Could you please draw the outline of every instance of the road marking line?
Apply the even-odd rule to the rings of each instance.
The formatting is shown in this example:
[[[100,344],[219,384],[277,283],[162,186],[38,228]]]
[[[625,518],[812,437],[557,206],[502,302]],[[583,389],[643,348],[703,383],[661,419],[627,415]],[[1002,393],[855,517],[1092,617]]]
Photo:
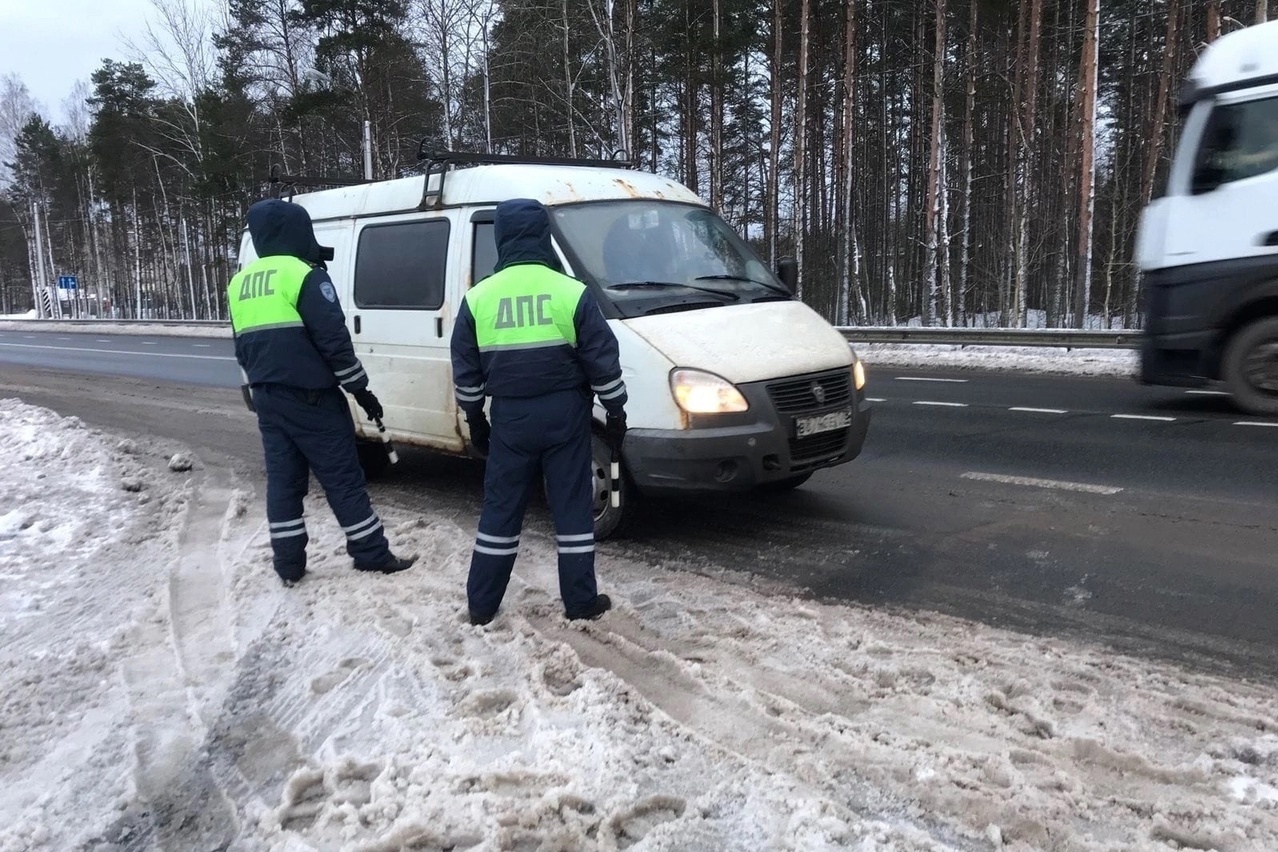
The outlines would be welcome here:
[[[208,344],[203,344],[195,343],[197,344],[192,344],[194,347],[199,348],[208,348],[212,345]]]
[[[149,341],[141,341],[142,345],[158,345],[157,342]]]
[[[1124,488],[1081,483],[977,472],[966,472],[960,476],[964,479],[995,482],[1003,484],[1090,493],[1111,496],[1121,492]]]
[[[1051,414],[1060,415],[1068,413],[1066,410],[1043,408],[1023,407],[1010,407],[1008,411],[1031,413]]]
[[[64,337],[58,337],[57,340],[63,341],[67,341],[71,339],[72,338]]]
[[[26,339],[36,339],[36,335],[24,335],[25,340]]]
[[[57,347],[45,345],[31,344],[0,343],[0,347],[5,347],[59,351],[64,352],[79,352],[109,354],[147,355],[151,357],[168,357],[204,360],[236,361],[234,357],[230,356],[198,355],[194,354],[149,352],[70,347]]]
[[[1215,396],[1229,396],[1229,393],[1225,391],[1211,390],[1188,390],[1184,392],[1188,395]]]
[[[887,400],[884,398],[873,398],[867,397],[867,401],[879,403],[880,402],[884,402]]]
[[[95,342],[100,343],[112,343],[113,341],[109,339],[96,339]]]
[[[915,405],[941,407],[956,407],[954,408],[968,407],[968,404],[964,403],[937,401],[915,401],[911,404]]]
[[[970,381],[965,379],[922,377],[897,376],[894,380],[901,381],[926,382],[947,383],[967,383]]]
[[[1115,414],[1110,417],[1116,419],[1147,421],[1160,422],[1173,422],[1178,418],[1167,416],[1135,415],[1129,414]]]
[[[1232,425],[1239,426],[1268,427],[1274,427],[1278,428],[1278,422],[1246,421],[1238,421]]]

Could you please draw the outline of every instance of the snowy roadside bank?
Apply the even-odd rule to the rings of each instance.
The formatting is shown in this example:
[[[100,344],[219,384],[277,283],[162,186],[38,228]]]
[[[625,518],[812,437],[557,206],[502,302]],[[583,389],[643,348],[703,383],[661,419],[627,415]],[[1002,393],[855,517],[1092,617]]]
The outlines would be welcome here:
[[[0,331],[49,332],[104,335],[145,335],[200,338],[221,338],[230,339],[232,335],[229,324],[224,326],[195,326],[159,323],[87,323],[63,322],[55,320],[0,320]]]
[[[852,341],[852,346],[871,371],[877,366],[935,369],[1010,371],[1051,375],[1134,378],[1139,370],[1139,353],[1134,350],[1094,349],[1072,349],[1045,347],[967,346],[919,344],[865,343]]]
[[[274,582],[259,497],[206,471],[175,475],[162,466],[168,455],[138,456],[111,450],[118,442],[28,406],[0,402],[0,519],[26,512],[28,539],[0,539],[6,581],[0,650],[0,850],[229,849],[250,852],[397,852],[410,849],[862,850],[1274,850],[1278,844],[1278,687],[1200,675],[1074,643],[1038,639],[937,616],[904,617],[870,609],[802,600],[739,577],[714,578],[628,559],[623,545],[604,546],[599,575],[619,607],[598,623],[571,626],[559,616],[552,541],[540,521],[528,531],[505,609],[489,628],[465,624],[463,591],[474,518],[417,517],[380,505],[396,550],[421,554],[419,565],[403,576],[367,577],[349,570],[338,528],[318,497],[308,501],[312,577],[291,591]],[[52,524],[73,504],[81,536],[60,535]],[[75,546],[35,551],[46,536]]]

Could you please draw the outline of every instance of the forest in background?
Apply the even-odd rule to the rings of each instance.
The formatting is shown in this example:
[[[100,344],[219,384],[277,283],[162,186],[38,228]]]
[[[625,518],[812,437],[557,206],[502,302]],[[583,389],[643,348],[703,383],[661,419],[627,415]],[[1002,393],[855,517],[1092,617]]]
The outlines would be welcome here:
[[[0,315],[32,307],[36,281],[76,274],[80,299],[62,304],[64,313],[220,319],[247,206],[265,195],[272,165],[287,173],[358,177],[364,172],[364,123],[369,122],[375,177],[414,174],[418,145],[488,153],[623,158],[686,183],[751,240],[764,259],[797,258],[802,299],[838,325],[1023,325],[1033,315],[1052,327],[1139,327],[1139,281],[1131,259],[1137,217],[1162,180],[1178,126],[1177,93],[1196,55],[1224,32],[1269,18],[1266,0],[551,0],[228,0],[158,0],[146,35],[70,93],[56,122],[33,101],[19,75],[0,78]]]

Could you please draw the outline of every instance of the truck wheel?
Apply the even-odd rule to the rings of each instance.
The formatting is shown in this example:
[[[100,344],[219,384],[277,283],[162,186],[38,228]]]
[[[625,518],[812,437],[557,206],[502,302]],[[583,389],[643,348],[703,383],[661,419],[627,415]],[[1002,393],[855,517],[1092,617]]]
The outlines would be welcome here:
[[[632,502],[633,490],[623,464],[621,469],[620,506],[612,507],[609,475],[611,452],[599,435],[592,435],[592,461],[593,509],[596,542],[622,535],[626,523],[633,511]]]
[[[389,468],[389,459],[384,444],[379,441],[369,441],[361,440],[356,443],[359,461],[367,481],[373,481],[382,477]]]
[[[791,491],[800,487],[808,481],[812,476],[812,472],[804,473],[771,482],[758,486],[758,490],[764,493],[785,493]]]
[[[1236,333],[1227,345],[1223,362],[1223,375],[1234,402],[1240,409],[1255,415],[1278,416],[1278,317],[1272,317],[1249,324]]]

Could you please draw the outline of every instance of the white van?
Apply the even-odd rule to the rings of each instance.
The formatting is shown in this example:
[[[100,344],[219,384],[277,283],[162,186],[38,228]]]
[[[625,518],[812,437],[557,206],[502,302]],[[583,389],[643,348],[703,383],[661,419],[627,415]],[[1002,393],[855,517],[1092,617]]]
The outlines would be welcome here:
[[[495,204],[511,198],[535,198],[550,209],[555,247],[565,272],[590,286],[617,337],[629,398],[621,506],[611,506],[607,450],[596,440],[596,528],[604,538],[620,526],[636,493],[794,488],[818,470],[851,461],[861,450],[870,418],[863,368],[843,336],[814,311],[793,297],[792,265],[786,265],[788,285],[691,191],[674,181],[602,161],[532,160],[450,153],[431,156],[425,175],[295,195],[292,200],[310,211],[319,243],[334,250],[328,268],[339,293],[356,350],[386,411],[384,422],[394,441],[452,454],[468,453],[467,431],[454,401],[449,348],[453,320],[466,289],[493,272],[496,261],[493,221]],[[360,435],[375,442],[378,432],[352,403]],[[240,255],[241,265],[256,259],[246,232]],[[362,453],[367,465],[386,456],[378,450]]]
[[[1181,107],[1185,119],[1164,195],[1143,211],[1135,251],[1142,276],[1146,330],[1142,354],[1141,380],[1147,384],[1201,386],[1221,381],[1241,408],[1256,414],[1278,414],[1278,21],[1235,31],[1210,44],[1195,64],[1182,94]]]

